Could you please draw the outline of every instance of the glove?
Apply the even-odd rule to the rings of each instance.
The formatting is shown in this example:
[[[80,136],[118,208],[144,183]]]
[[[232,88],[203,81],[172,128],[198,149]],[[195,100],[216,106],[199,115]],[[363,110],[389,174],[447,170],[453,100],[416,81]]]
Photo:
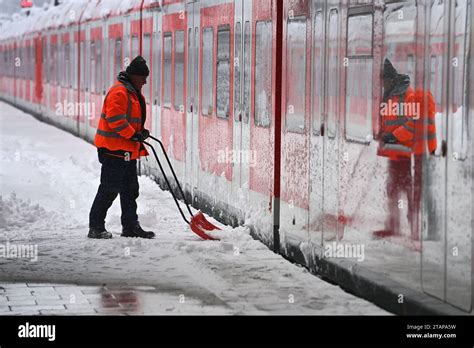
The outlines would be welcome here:
[[[150,134],[150,133],[148,130],[144,129],[140,131],[138,131],[132,136],[131,140],[133,141],[142,142],[148,138]]]
[[[382,137],[383,142],[391,144],[394,144],[398,142],[397,138],[391,133],[384,133]]]

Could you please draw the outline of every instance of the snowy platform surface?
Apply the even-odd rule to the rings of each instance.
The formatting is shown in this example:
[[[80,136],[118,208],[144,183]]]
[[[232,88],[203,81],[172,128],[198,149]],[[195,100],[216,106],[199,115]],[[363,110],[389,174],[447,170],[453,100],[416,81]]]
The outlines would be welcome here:
[[[92,240],[87,238],[89,210],[99,185],[100,167],[94,146],[59,129],[40,122],[32,117],[0,101],[0,251],[4,251],[0,258],[0,314],[124,314],[212,314],[371,315],[390,314],[378,307],[316,277],[303,268],[289,262],[249,236],[249,229],[224,227],[225,231],[220,233],[221,241],[202,241],[190,231],[177,211],[170,193],[161,191],[156,183],[146,177],[140,177],[139,219],[143,227],[157,232],[155,240],[128,239],[121,237],[119,198],[115,202],[108,214],[107,229],[115,235],[112,240]],[[38,253],[21,255],[21,248]]]

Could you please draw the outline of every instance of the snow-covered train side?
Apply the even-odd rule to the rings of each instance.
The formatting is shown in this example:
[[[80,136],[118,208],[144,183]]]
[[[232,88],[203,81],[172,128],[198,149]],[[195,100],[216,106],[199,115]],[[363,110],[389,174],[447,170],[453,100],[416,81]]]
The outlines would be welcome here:
[[[277,37],[277,0],[220,0],[186,1],[175,0],[73,1],[54,7],[37,8],[2,25],[0,36],[0,97],[92,142],[105,93],[119,72],[136,54],[143,54],[152,72],[143,92],[147,101],[147,127],[164,143],[192,204],[228,223],[249,225],[256,237],[288,257],[323,273],[322,259],[337,264],[342,258],[472,313],[474,194],[472,96],[473,69],[470,65],[473,9],[471,1],[299,0],[283,2],[283,37]],[[432,92],[436,105],[436,129],[437,149],[412,159],[407,191],[399,195],[397,215],[389,208],[390,160],[381,150],[382,63],[388,57],[399,72],[409,75],[414,89]],[[374,240],[373,231],[382,230],[390,219],[400,219],[400,234]],[[141,161],[141,171],[162,180],[153,159]],[[282,69],[282,101],[276,99],[275,76]],[[276,66],[277,42],[282,39],[282,66]],[[362,260],[346,254],[350,248],[366,251]],[[277,103],[281,102],[282,115],[274,115]],[[408,203],[419,199],[421,210]]]

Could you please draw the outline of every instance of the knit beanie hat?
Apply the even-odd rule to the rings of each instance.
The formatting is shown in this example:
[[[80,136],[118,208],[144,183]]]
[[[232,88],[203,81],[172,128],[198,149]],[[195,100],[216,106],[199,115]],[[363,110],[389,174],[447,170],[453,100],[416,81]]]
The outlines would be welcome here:
[[[397,71],[392,64],[389,59],[385,59],[384,63],[383,72],[383,78],[385,79],[389,78],[390,79],[394,79],[397,77],[398,73]]]
[[[147,66],[145,59],[141,56],[138,56],[132,60],[130,64],[127,68],[126,70],[127,74],[131,75],[148,76],[149,74],[149,69]]]

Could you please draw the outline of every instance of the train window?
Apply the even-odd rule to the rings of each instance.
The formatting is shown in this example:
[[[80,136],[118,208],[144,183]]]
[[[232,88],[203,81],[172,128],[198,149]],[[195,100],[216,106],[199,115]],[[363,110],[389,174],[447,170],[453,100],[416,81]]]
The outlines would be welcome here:
[[[132,50],[131,54],[130,61],[134,59],[139,53],[139,41],[138,36],[134,35],[132,37]]]
[[[250,33],[251,29],[250,22],[246,21],[244,29],[244,77],[243,100],[243,122],[248,124],[250,117],[250,103],[251,99],[250,95],[251,79],[251,37]]]
[[[372,44],[373,22],[373,14],[363,14],[361,15],[348,16],[347,42],[347,57],[358,56],[372,56]]]
[[[192,47],[193,43],[193,29],[189,27],[187,34],[187,70],[186,68],[187,74],[186,92],[187,102],[187,111],[190,112],[193,104],[192,92],[193,88],[192,79],[193,75],[192,74],[192,63],[193,51]]]
[[[102,66],[102,42],[101,40],[97,40],[95,49],[96,53],[96,75],[95,73],[96,79],[96,85],[95,93],[99,94],[101,93],[102,85],[102,71],[103,73]]]
[[[203,41],[202,48],[202,115],[212,116],[213,110],[213,48],[214,32],[212,27],[203,29],[202,40]]]
[[[75,89],[77,89],[77,68],[78,66],[76,54],[76,44],[72,43],[70,47],[70,64],[71,73],[70,71],[71,81],[71,87]]]
[[[53,85],[56,81],[56,78],[55,74],[56,72],[55,67],[57,70],[57,65],[55,64],[49,64],[49,73],[50,81]],[[51,63],[56,62],[57,62],[57,48],[55,44],[50,44],[50,51]]]
[[[259,54],[256,55],[255,80],[255,125],[263,127],[269,127],[271,123],[272,107],[272,42],[272,21],[258,21],[256,24],[256,50],[258,47]]]
[[[157,105],[161,105],[161,68],[162,70],[161,64],[162,60],[161,53],[162,55],[161,42],[161,32],[155,33],[155,38],[153,48],[154,46],[154,56],[155,60],[153,69],[155,78],[153,85],[154,85],[154,96]]]
[[[130,37],[128,34],[123,36],[123,61],[122,64],[124,70],[129,65],[131,60],[130,57]]]
[[[228,118],[230,111],[230,26],[228,25],[218,26],[217,41],[217,60],[216,65],[217,77],[217,116],[221,118]]]
[[[233,101],[234,105],[234,119],[238,122],[242,116],[241,113],[241,71],[240,67],[243,62],[242,59],[242,32],[241,23],[237,22],[235,25],[235,34],[234,45],[235,50],[234,55],[234,97]]]
[[[303,133],[305,129],[305,114],[306,110],[305,106],[306,94],[306,29],[307,25],[305,15],[287,19],[287,50],[286,55],[287,59],[286,66],[286,129],[290,132]]]
[[[151,53],[151,36],[148,32],[143,35],[143,50],[142,55],[143,57],[146,61],[149,67],[151,67],[150,61]],[[150,98],[150,89],[151,87],[149,83],[143,86],[142,91],[142,92],[145,98],[146,102],[149,102]]]
[[[199,41],[200,34],[199,27],[195,27],[194,32],[194,69],[194,103],[193,109],[197,114],[198,112],[198,105],[199,85],[199,54],[200,46],[199,44],[200,40]]]
[[[313,43],[313,79],[312,92],[313,96],[312,110],[313,134],[318,135],[320,134],[321,126],[321,116],[323,112],[323,99],[322,101],[323,93],[324,73],[322,70],[322,63],[323,59],[322,57],[324,44],[323,31],[323,19],[322,14],[319,10],[315,15],[313,27],[314,28]]]
[[[384,37],[383,56],[390,60],[399,73],[404,74],[412,74],[415,70],[414,58],[416,55],[416,18],[417,10],[415,2],[411,1],[400,3],[393,3],[387,4],[384,13]],[[411,79],[411,87],[415,86],[415,81]]]
[[[169,108],[171,107],[171,85],[172,81],[171,77],[172,59],[172,33],[167,31],[164,35],[164,78],[163,82],[164,90],[164,94],[163,99],[164,107]]]
[[[27,57],[25,64],[26,72],[25,77],[28,79],[30,79],[31,61],[31,47],[28,45],[26,49]]]
[[[455,11],[454,39],[452,64],[450,64],[451,74],[451,97],[452,127],[450,127],[453,157],[458,160],[466,160],[468,153],[468,131],[469,127],[468,118],[468,105],[467,101],[468,93],[467,83],[468,73],[469,49],[466,47],[469,42],[469,21],[467,16],[468,10],[466,2],[460,2],[456,4]]]
[[[81,41],[80,44],[80,79],[79,83],[81,91],[82,90],[84,90],[85,84],[85,45],[84,41]]]
[[[114,65],[115,69],[113,75],[113,79],[112,84],[115,80],[118,74],[122,69],[122,42],[121,38],[117,38],[115,41],[115,50],[114,55],[115,63]]]
[[[91,83],[90,87],[90,91],[91,93],[95,93],[96,87],[96,80],[95,76],[96,72],[96,64],[95,41],[91,41],[90,44],[90,57],[91,61],[90,68],[91,66],[90,75],[90,83]]]
[[[64,67],[64,65],[62,61],[63,57],[63,50],[64,46],[62,46],[58,39],[57,49],[56,54],[57,52],[56,60],[54,61],[59,62],[59,66],[56,66],[55,73],[55,85],[60,86],[62,82],[62,70]]]
[[[446,109],[445,98],[443,98],[443,92],[447,83],[445,79],[444,68],[445,70],[444,57],[447,51],[447,40],[445,32],[445,4],[442,0],[437,2],[433,1],[431,5],[429,20],[430,24],[429,39],[429,43],[428,47],[430,56],[430,84],[429,82],[430,91],[434,97],[436,102],[436,108],[437,112],[435,117],[435,121],[437,142],[437,146],[434,152],[434,156],[440,157],[443,153],[442,141],[446,132],[446,124],[445,120]]]
[[[71,85],[71,76],[72,68],[70,60],[70,45],[71,44],[67,43],[64,48],[64,55],[65,53],[64,60],[64,70],[63,68],[64,74],[64,86],[69,88]]]
[[[328,33],[328,53],[327,57],[328,61],[328,76],[332,77],[327,79],[327,123],[328,137],[334,138],[336,134],[337,115],[339,102],[339,68],[340,70],[339,61],[339,47],[338,42],[339,36],[338,32],[339,22],[338,9],[331,9],[329,14]]]
[[[113,85],[114,84],[115,66],[115,40],[114,38],[110,38],[108,42],[108,54],[107,56],[109,60],[107,63],[109,68],[108,71],[108,82],[109,86]]]
[[[366,76],[372,76],[372,67],[373,63],[372,52],[373,14],[362,14],[348,17],[347,51],[348,59],[346,79],[346,102],[345,123],[346,139],[365,143],[369,143],[371,139],[372,129],[371,114],[372,116],[372,79]]]
[[[184,53],[185,49],[185,36],[184,31],[175,31],[175,43],[174,66],[174,106],[175,110],[179,111],[184,113],[184,81],[185,59]]]
[[[372,129],[372,78],[366,78],[372,76],[372,59],[357,58],[353,58],[348,61],[346,80],[346,105],[345,122],[346,138],[350,140],[357,141],[364,143],[369,143],[371,139]]]

